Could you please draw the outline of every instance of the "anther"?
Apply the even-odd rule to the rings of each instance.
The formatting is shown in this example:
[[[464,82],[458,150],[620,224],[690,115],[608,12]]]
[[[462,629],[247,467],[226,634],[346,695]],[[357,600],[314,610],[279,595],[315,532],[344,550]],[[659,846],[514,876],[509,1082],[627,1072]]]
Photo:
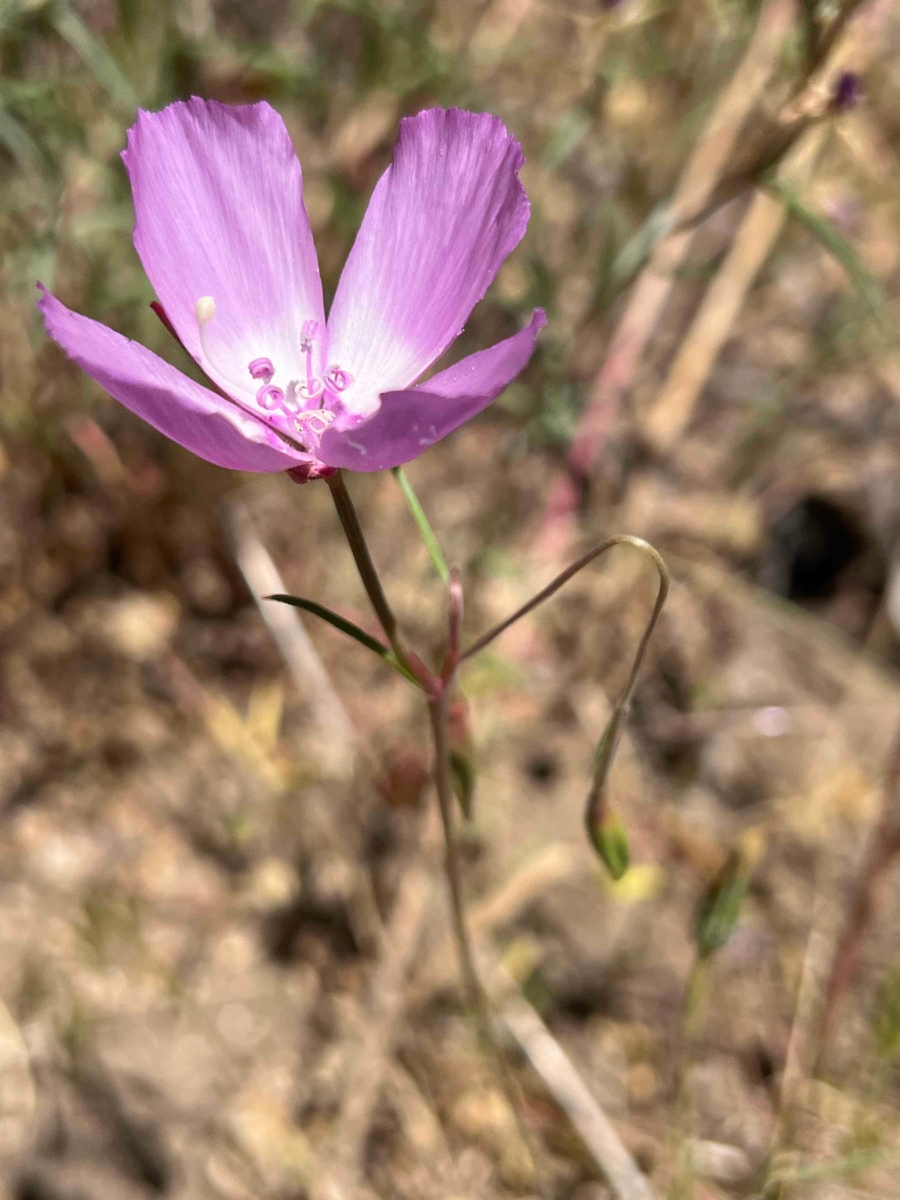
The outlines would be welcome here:
[[[354,378],[350,373],[337,366],[330,366],[326,372],[325,381],[326,387],[330,390],[340,392],[344,391],[353,384]]]
[[[321,378],[313,376],[309,376],[306,382],[297,384],[296,391],[303,400],[312,400],[322,396],[325,390],[325,385]]]
[[[204,296],[199,298],[195,305],[195,317],[202,328],[215,318],[217,309],[213,297],[209,296]]]
[[[272,363],[268,358],[260,357],[251,361],[248,366],[248,370],[250,374],[254,379],[261,380],[266,384],[270,383],[275,373],[275,369]]]
[[[271,384],[266,384],[257,391],[256,396],[257,403],[266,411],[272,411],[278,407],[282,407],[285,398],[283,390]]]

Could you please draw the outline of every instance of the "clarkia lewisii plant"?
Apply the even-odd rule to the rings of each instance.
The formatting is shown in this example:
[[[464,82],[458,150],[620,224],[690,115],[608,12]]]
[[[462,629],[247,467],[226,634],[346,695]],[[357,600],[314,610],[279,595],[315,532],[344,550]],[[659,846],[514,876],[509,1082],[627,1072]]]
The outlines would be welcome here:
[[[393,161],[377,184],[343,273],[326,323],[317,257],[303,198],[301,168],[282,118],[266,103],[235,107],[192,97],[156,113],[140,112],[123,153],[136,209],[134,244],[158,299],[157,312],[213,385],[205,388],[143,346],[68,308],[43,288],[39,304],[48,332],[70,357],[122,404],[193,453],[223,467],[256,472],[289,471],[298,481],[330,474],[337,468],[373,471],[405,464],[488,406],[526,365],[546,316],[538,309],[525,329],[413,386],[459,335],[467,318],[525,232],[530,206],[519,179],[522,150],[495,116],[434,108],[401,121]]]

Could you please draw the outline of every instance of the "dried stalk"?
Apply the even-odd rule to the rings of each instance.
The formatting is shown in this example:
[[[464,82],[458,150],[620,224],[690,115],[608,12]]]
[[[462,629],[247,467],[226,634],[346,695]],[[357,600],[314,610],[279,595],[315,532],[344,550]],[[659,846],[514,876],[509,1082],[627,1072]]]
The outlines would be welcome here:
[[[574,536],[574,516],[582,489],[589,476],[623,400],[633,387],[642,354],[657,324],[695,234],[693,226],[674,231],[659,242],[635,284],[593,388],[591,398],[571,446],[567,472],[553,480],[534,556],[539,561],[550,555],[562,559]],[[790,29],[794,10],[792,0],[768,0],[744,57],[686,165],[670,203],[670,217],[674,227],[705,207],[725,170],[746,119],[763,92],[774,69],[782,42]]]
[[[643,423],[647,437],[658,452],[668,452],[689,424],[702,390],[754,282],[782,230],[787,216],[784,204],[767,193],[756,192],[726,258],[705,295],[661,389]],[[880,0],[849,23],[823,71],[818,72],[791,107],[799,113],[814,102],[811,94],[820,92],[839,69],[851,66],[858,71],[868,62],[878,45],[878,32],[891,8],[890,0]],[[820,123],[807,129],[785,159],[777,177],[795,186],[801,185],[811,176],[828,136],[830,126]]]

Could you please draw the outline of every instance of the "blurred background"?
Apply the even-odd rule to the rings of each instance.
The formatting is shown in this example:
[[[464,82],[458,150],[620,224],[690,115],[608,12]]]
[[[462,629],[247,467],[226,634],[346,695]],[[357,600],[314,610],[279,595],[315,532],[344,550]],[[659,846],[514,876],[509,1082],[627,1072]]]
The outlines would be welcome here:
[[[900,790],[900,576],[900,347],[895,329],[900,262],[900,15],[889,1],[739,0],[102,0],[0,3],[0,371],[0,1169],[11,1200],[546,1196],[603,1200],[898,1196],[900,1192]],[[473,818],[462,826],[467,898],[535,1158],[529,1166],[505,1095],[460,997],[430,810],[428,731],[418,694],[359,646],[285,608],[276,620],[253,596],[286,587],[374,628],[324,485],[231,474],[196,460],[121,409],[45,339],[34,305],[39,278],[66,303],[176,360],[131,243],[133,210],[119,154],[135,112],[194,94],[239,104],[267,98],[284,116],[301,164],[328,299],[403,115],[439,103],[493,111],[523,144],[532,224],[458,342],[457,356],[511,334],[538,304],[550,317],[531,366],[489,410],[408,469],[449,560],[464,569],[470,639],[514,608],[579,551],[614,531],[644,536],[664,554],[674,578],[612,777],[612,801],[629,830],[633,868],[613,885],[585,844],[581,817],[595,748],[653,600],[656,580],[639,557],[617,549],[473,662],[463,676],[478,775]],[[445,601],[394,478],[350,477],[384,582],[412,642],[431,655],[440,650]]]

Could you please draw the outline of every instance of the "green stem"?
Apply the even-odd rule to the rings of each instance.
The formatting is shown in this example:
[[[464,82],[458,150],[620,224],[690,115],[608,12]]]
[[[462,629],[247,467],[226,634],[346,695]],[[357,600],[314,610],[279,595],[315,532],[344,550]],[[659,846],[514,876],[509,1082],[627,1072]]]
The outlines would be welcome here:
[[[491,1017],[490,1001],[479,978],[464,906],[462,884],[462,867],[455,827],[447,717],[447,711],[452,688],[452,674],[439,696],[429,702],[429,712],[435,753],[434,777],[445,841],[445,870],[448,886],[453,927],[467,1002],[476,1019],[481,1040],[494,1059],[503,1090],[516,1122],[519,1134],[529,1160],[533,1164],[531,1144],[521,1119],[521,1103],[517,1087],[495,1035]]]
[[[366,591],[389,643],[399,658],[397,622],[387,600],[367,545],[356,511],[346,486],[342,471],[337,471],[335,475],[328,478],[327,482],[343,529]]]
[[[348,491],[341,471],[326,479],[343,529],[363,584],[387,639],[397,659],[430,694],[434,694],[439,686],[439,681],[415,652],[408,649],[403,644],[396,619],[387,600],[373,561],[356,511]]]

